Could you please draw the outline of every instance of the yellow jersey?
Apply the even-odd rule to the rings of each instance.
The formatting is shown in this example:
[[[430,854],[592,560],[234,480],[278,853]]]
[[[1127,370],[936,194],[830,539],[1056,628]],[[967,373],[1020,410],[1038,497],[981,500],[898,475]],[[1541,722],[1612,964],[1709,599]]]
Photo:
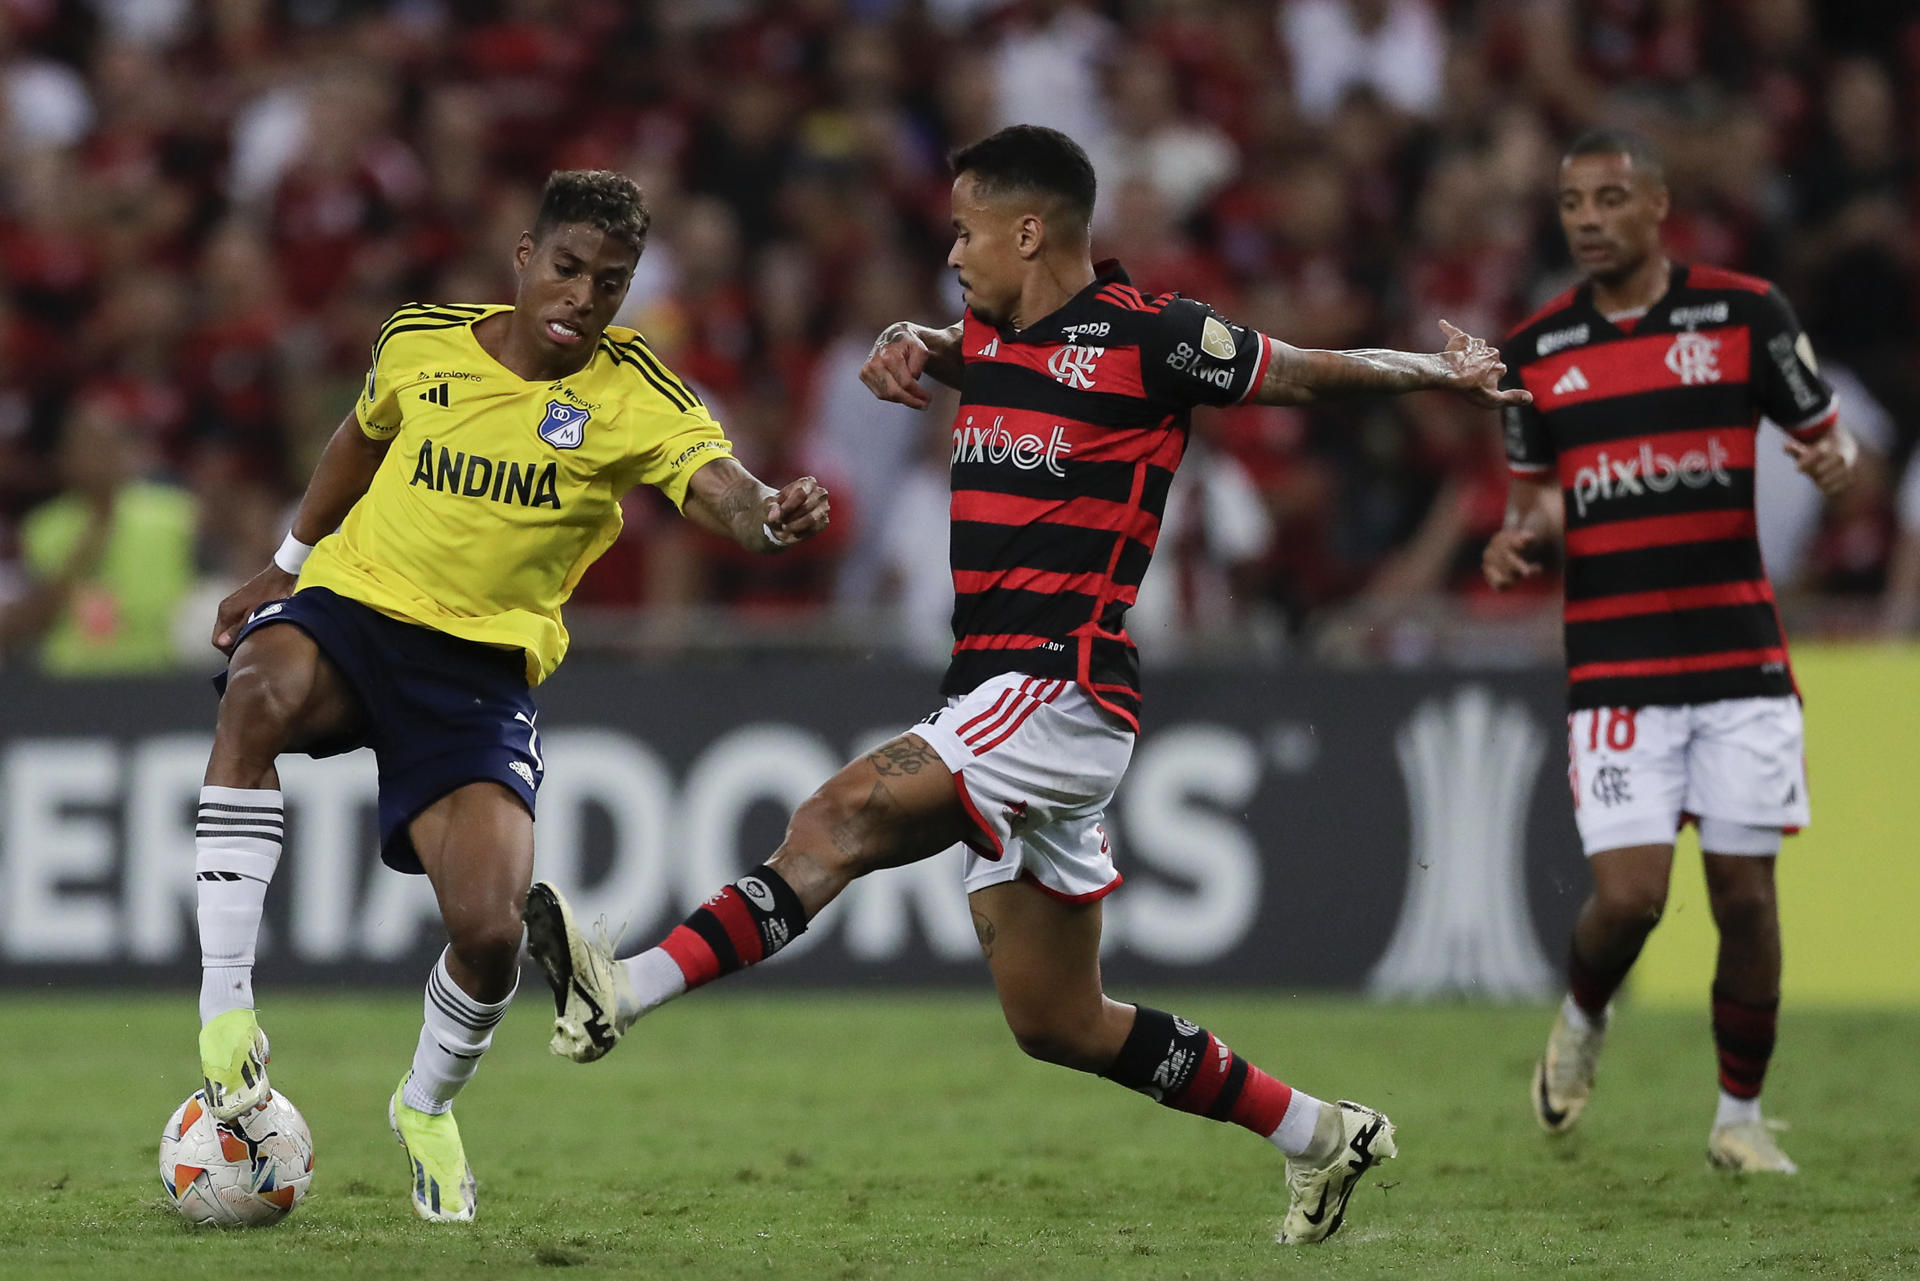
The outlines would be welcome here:
[[[393,442],[370,485],[337,530],[320,541],[302,568],[298,587],[323,586],[389,616],[474,642],[524,650],[529,685],[545,680],[565,656],[569,640],[559,612],[587,567],[617,538],[622,524],[618,498],[637,483],[653,484],[680,507],[693,472],[733,452],[703,403],[656,358],[635,330],[609,326],[583,370],[555,381],[527,381],[500,365],[478,342],[472,325],[510,307],[410,304],[396,312],[379,334],[355,418],[369,439]]]

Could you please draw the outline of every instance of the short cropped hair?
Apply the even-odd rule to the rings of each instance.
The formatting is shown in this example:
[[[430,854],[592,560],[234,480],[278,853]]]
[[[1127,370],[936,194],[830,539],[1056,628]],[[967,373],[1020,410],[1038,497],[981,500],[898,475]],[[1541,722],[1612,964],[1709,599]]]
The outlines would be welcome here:
[[[1091,222],[1096,194],[1096,179],[1093,166],[1082,148],[1063,132],[1041,126],[1014,124],[952,153],[949,161],[955,175],[972,174],[982,194],[1039,193],[1055,198],[1083,228]]]
[[[630,246],[637,255],[643,252],[652,217],[640,188],[627,176],[607,170],[554,171],[547,181],[531,234],[537,241],[553,228],[566,224],[587,224]]]
[[[1657,183],[1664,182],[1664,163],[1658,150],[1650,140],[1635,131],[1622,128],[1601,127],[1587,130],[1576,138],[1566,151],[1566,158],[1597,155],[1623,155],[1631,161],[1633,169]]]

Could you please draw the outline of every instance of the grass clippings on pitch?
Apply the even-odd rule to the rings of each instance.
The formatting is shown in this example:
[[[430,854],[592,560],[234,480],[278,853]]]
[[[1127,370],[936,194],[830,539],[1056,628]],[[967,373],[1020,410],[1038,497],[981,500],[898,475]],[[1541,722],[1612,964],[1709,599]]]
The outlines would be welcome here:
[[[403,1157],[386,1129],[385,1104],[412,1051],[419,998],[265,995],[275,1080],[306,1113],[318,1145],[313,1193],[289,1221],[255,1232],[188,1231],[164,1200],[155,1161],[160,1124],[195,1084],[193,996],[0,997],[0,1278],[69,1279],[537,1277],[810,1278],[1495,1278],[1889,1277],[1920,1274],[1920,1136],[1912,1104],[1920,1015],[1785,1011],[1768,1108],[1794,1124],[1782,1143],[1804,1168],[1798,1178],[1729,1177],[1706,1169],[1703,1145],[1715,1089],[1706,1015],[1622,1010],[1582,1132],[1556,1144],[1538,1133],[1524,1101],[1529,1070],[1551,1018],[1545,1009],[1379,1006],[1350,1001],[1209,993],[1158,994],[1154,1001],[1203,1023],[1255,1062],[1326,1097],[1353,1096],[1394,1116],[1403,1156],[1367,1177],[1341,1234],[1322,1248],[1283,1249],[1272,1243],[1284,1200],[1279,1156],[1246,1133],[1174,1113],[1099,1081],[1021,1059],[987,995],[864,996],[703,994],[661,1012],[602,1064],[575,1067],[544,1052],[546,1001],[529,987],[458,1110],[481,1190],[477,1224],[425,1225],[409,1213]]]

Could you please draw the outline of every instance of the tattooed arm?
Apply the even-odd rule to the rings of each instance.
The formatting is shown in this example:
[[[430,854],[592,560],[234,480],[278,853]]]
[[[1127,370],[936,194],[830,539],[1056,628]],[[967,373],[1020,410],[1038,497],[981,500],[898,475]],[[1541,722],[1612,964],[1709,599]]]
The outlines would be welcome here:
[[[882,330],[860,372],[861,380],[880,399],[922,410],[931,400],[931,395],[918,380],[923,373],[948,386],[958,388],[964,367],[961,352],[962,323],[938,330],[903,321]]]
[[[1270,358],[1260,383],[1249,398],[1255,404],[1298,405],[1363,394],[1390,394],[1421,390],[1452,390],[1478,405],[1494,408],[1531,402],[1531,394],[1522,389],[1502,389],[1497,385],[1505,369],[1495,348],[1443,321],[1439,323],[1449,342],[1439,353],[1415,353],[1381,349],[1338,351],[1299,349],[1270,338]]]
[[[700,468],[689,481],[682,511],[692,522],[707,531],[729,539],[751,551],[767,553],[781,551],[822,531],[830,521],[828,491],[812,476],[803,476],[777,491],[759,481],[736,460],[723,457]]]

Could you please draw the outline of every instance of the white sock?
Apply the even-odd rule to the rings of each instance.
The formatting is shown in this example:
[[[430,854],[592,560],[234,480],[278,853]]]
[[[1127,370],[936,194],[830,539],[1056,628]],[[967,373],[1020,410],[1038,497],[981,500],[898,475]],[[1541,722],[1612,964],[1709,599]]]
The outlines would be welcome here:
[[[1269,1136],[1270,1141],[1289,1157],[1324,1156],[1332,1154],[1312,1152],[1316,1131],[1326,1105],[1320,1100],[1295,1087],[1278,1128]]]
[[[1609,1020],[1611,1007],[1596,1019],[1575,1001],[1570,994],[1563,1001],[1563,1012],[1570,1026],[1583,1034],[1598,1030],[1604,1031]]]
[[[281,853],[284,828],[283,796],[279,790],[206,786],[201,789],[196,828],[195,886],[203,971],[199,1010],[203,1024],[230,1009],[253,1007],[252,970],[265,895]]]
[[[1714,1124],[1716,1129],[1731,1125],[1762,1121],[1762,1116],[1759,1098],[1743,1099],[1733,1096],[1722,1090],[1719,1095]]]
[[[514,997],[512,992],[495,1004],[482,1003],[464,992],[449,974],[444,951],[427,980],[424,1007],[424,1022],[401,1102],[421,1112],[437,1114],[449,1111],[452,1101],[476,1072],[479,1060],[491,1043],[493,1032]]]
[[[656,947],[635,956],[620,960],[632,985],[637,1004],[630,1009],[623,998],[615,1017],[625,1026],[660,1005],[684,993],[687,989],[685,977],[677,962],[661,948]]]

